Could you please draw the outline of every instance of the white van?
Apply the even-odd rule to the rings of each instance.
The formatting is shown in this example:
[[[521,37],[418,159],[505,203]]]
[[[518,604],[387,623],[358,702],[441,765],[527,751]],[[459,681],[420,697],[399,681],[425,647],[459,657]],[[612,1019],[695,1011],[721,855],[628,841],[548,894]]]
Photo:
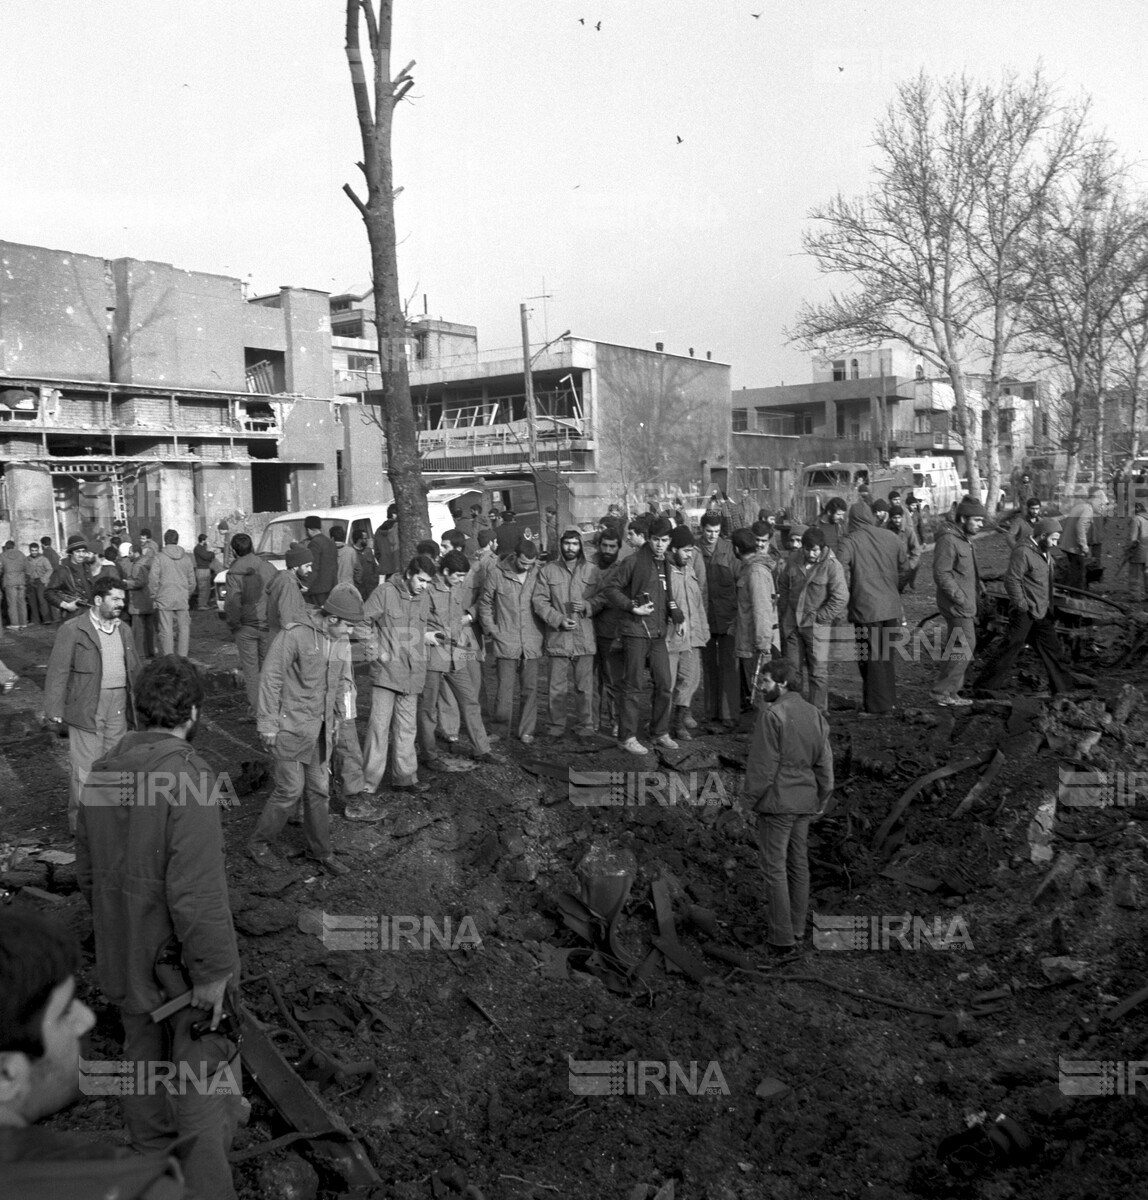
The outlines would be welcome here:
[[[275,518],[267,524],[256,546],[256,553],[280,571],[286,568],[285,557],[292,544],[305,540],[304,519],[313,515],[319,517],[323,534],[329,534],[331,527],[342,525],[346,532],[346,541],[349,545],[361,529],[373,538],[374,532],[386,519],[387,505],[350,505],[327,508],[314,508],[298,513],[286,514]],[[449,503],[469,493],[469,489],[450,488],[428,490],[428,510],[433,538],[438,542],[443,534],[455,526],[455,521],[450,512]],[[222,614],[226,592],[226,570],[216,574],[214,581],[217,607]]]
[[[892,458],[890,466],[908,467],[913,473],[913,493],[921,503],[923,513],[946,514],[952,504],[960,500],[964,494],[954,461],[946,457],[905,457]]]

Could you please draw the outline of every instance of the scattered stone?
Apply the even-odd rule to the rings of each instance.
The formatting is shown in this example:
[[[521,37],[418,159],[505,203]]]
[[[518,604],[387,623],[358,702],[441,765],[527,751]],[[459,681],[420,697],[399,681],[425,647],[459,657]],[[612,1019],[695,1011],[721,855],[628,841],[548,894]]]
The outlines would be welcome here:
[[[1117,878],[1114,884],[1112,893],[1114,902],[1121,907],[1134,910],[1142,907],[1139,882],[1136,876],[1124,870]]]
[[[1071,1102],[1060,1090],[1058,1086],[1049,1086],[1040,1089],[1036,1094],[1029,1099],[1027,1107],[1030,1115],[1036,1120],[1045,1122],[1054,1120],[1059,1116],[1064,1115],[1071,1106]]]
[[[1057,797],[1055,792],[1046,792],[1041,799],[1033,818],[1028,827],[1027,836],[1030,852],[1030,860],[1034,863],[1047,863],[1052,861],[1054,854],[1051,843],[1052,833],[1056,815]]]
[[[775,1077],[771,1076],[763,1080],[755,1089],[755,1096],[770,1103],[779,1100],[792,1093],[792,1088]]]
[[[1076,853],[1066,852],[1058,857],[1055,864],[1042,881],[1031,900],[1034,905],[1041,901],[1054,901],[1068,886],[1079,861]]]
[[[1087,969],[1087,963],[1081,960],[1077,960],[1062,956],[1044,957],[1040,960],[1041,969],[1048,980],[1053,983],[1061,983],[1084,980]]]
[[[296,921],[296,906],[274,899],[268,899],[234,915],[235,926],[242,932],[250,936],[262,936],[280,931],[294,925]]]
[[[1122,686],[1117,700],[1112,709],[1112,719],[1115,724],[1125,724],[1133,713],[1142,705],[1144,698],[1143,693],[1137,688],[1127,683]]]
[[[42,853],[38,856],[38,861],[42,863],[50,863],[58,866],[75,864],[76,856],[74,853],[57,850],[49,850]]]
[[[67,903],[67,898],[47,891],[36,886],[24,886],[21,890],[20,894],[23,898],[30,899],[38,903],[47,904],[54,907],[63,905]]]
[[[279,1200],[314,1200],[318,1193],[319,1179],[313,1167],[297,1154],[288,1153],[261,1161],[257,1172],[258,1194],[275,1197]]]

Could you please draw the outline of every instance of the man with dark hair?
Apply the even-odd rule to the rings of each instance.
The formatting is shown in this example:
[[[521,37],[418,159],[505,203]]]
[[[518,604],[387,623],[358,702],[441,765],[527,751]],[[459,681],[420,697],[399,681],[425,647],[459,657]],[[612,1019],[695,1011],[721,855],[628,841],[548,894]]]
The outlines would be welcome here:
[[[872,716],[889,713],[896,706],[896,678],[890,630],[900,627],[901,603],[898,585],[907,568],[907,552],[895,533],[879,526],[870,505],[864,499],[856,501],[849,511],[848,531],[837,551],[850,591],[847,615],[856,628],[858,665],[862,681],[864,713]]]
[[[791,554],[778,575],[778,609],[780,629],[786,658],[793,670],[795,681],[801,681],[803,669],[806,679],[806,698],[820,713],[828,712],[829,646],[832,626],[845,615],[848,602],[848,590],[843,570],[835,555],[826,547],[823,529],[815,525],[801,533],[800,548]]]
[[[423,539],[416,543],[415,551],[417,556],[429,558],[435,563],[437,569],[437,563],[443,552],[441,544],[433,539]]]
[[[148,587],[151,557],[144,555],[138,543],[130,543],[126,557],[120,560],[120,570],[127,596],[127,603],[137,655],[141,660],[155,658],[157,641],[156,634],[157,623],[154,605]]]
[[[382,784],[393,749],[392,790],[424,793],[431,785],[419,780],[416,747],[418,703],[426,682],[428,646],[439,641],[428,629],[430,599],[427,593],[436,572],[436,563],[428,556],[416,555],[402,572],[379,584],[365,604],[365,618],[371,623],[377,642],[377,659],[371,664],[372,702],[364,748],[365,790],[374,794]]]
[[[82,1075],[81,1041],[95,1024],[95,1014],[77,995],[76,975],[81,964],[75,936],[61,924],[27,908],[0,907],[0,1195],[13,1200],[55,1200],[75,1196],[122,1197],[127,1200],[192,1200],[175,1161],[164,1153],[140,1156],[110,1143],[35,1125],[77,1101]]]
[[[435,636],[435,643],[428,645],[426,681],[418,704],[419,739],[425,762],[431,769],[450,770],[454,766],[437,751],[435,733],[443,689],[449,689],[471,742],[476,760],[485,764],[505,761],[493,752],[482,720],[474,674],[469,667],[477,651],[477,641],[473,632],[474,621],[473,596],[465,586],[471,566],[462,552],[452,551],[441,558],[438,572],[429,588],[428,631]]]
[[[847,504],[841,497],[833,497],[827,503],[817,523],[825,539],[825,547],[836,554],[839,548],[840,539],[844,536],[843,529],[847,512]]]
[[[380,581],[380,572],[368,533],[365,529],[358,529],[353,537],[352,544],[356,559],[353,569],[353,582],[364,601],[368,598]]]
[[[14,540],[8,538],[0,555],[0,577],[8,610],[10,627],[15,630],[25,627],[28,623],[27,602],[27,579],[28,557],[17,548]]]
[[[208,544],[208,534],[200,534],[197,539],[197,543],[193,550],[197,608],[201,611],[208,610],[212,586],[213,566],[215,559],[215,554]]]
[[[1015,549],[1018,546],[1025,546],[1033,536],[1033,529],[1040,519],[1041,501],[1034,497],[1030,497],[1025,502],[1024,507],[1015,511],[1003,529],[1004,535],[1011,548]]]
[[[667,629],[666,641],[672,690],[671,738],[691,741],[697,724],[690,711],[701,677],[700,652],[709,642],[709,628],[705,610],[704,586],[694,568],[694,560],[697,555],[695,539],[687,525],[676,526],[671,534],[669,550],[671,590],[681,621],[672,619]]]
[[[593,618],[596,646],[596,662],[598,685],[598,731],[617,738],[621,688],[624,676],[624,659],[620,631],[622,612],[604,600],[604,588],[609,572],[619,560],[622,537],[615,526],[609,524],[600,535],[594,561],[596,572],[593,585],[593,595],[601,600]]]
[[[943,707],[969,707],[972,701],[959,695],[976,646],[976,621],[981,585],[972,539],[981,529],[989,514],[979,501],[966,497],[957,505],[955,521],[947,524],[938,536],[934,553],[933,570],[938,605],[947,627],[947,637],[940,664],[931,689],[932,699]]]
[[[452,529],[445,532],[440,540],[439,548],[440,558],[452,552],[456,552],[465,554],[467,538],[461,530]]]
[[[331,758],[342,722],[356,719],[356,691],[348,641],[351,628],[364,619],[364,606],[352,586],[333,589],[320,610],[308,609],[305,620],[290,623],[274,637],[261,673],[257,726],[260,738],[274,758],[275,786],[247,846],[248,855],[261,867],[277,871],[282,865],[271,848],[299,801],[303,800],[303,824],[308,856],[332,876],[348,875],[350,869],[333,854],[329,828],[329,775]]]
[[[255,553],[252,540],[247,533],[237,533],[231,539],[230,546],[234,557],[227,573],[223,616],[233,636],[245,684],[250,717],[254,718],[258,707],[260,671],[269,649],[272,637],[268,621],[268,589],[279,573],[272,565]]]
[[[533,611],[545,626],[544,646],[549,662],[549,738],[565,736],[571,677],[573,685],[573,731],[579,738],[593,737],[593,666],[596,649],[593,615],[606,602],[596,594],[597,572],[585,557],[580,531],[572,526],[563,532],[559,541],[559,557],[541,567],[533,596]]]
[[[52,567],[53,571],[59,566],[61,560],[59,555],[52,545],[52,537],[45,536],[40,538],[40,544],[44,555],[49,561]]]
[[[392,503],[386,509],[386,518],[374,532],[374,553],[379,569],[380,581],[385,580],[400,569],[398,528],[397,523],[398,509],[396,504]]]
[[[52,647],[44,683],[44,714],[47,721],[68,730],[71,768],[68,809],[69,828],[75,830],[79,797],[92,764],[118,743],[126,732],[132,705],[132,691],[140,666],[132,636],[118,618],[126,599],[122,581],[105,578],[93,584],[91,608],[63,624]]]
[[[235,1199],[227,1155],[241,1109],[239,1043],[218,1030],[226,1007],[233,1021],[240,966],[229,904],[220,807],[235,798],[225,776],[219,778],[192,745],[203,705],[204,689],[195,666],[170,655],[149,664],[139,675],[135,699],[143,730],[129,733],[93,767],[82,794],[76,842],[78,883],[92,909],[97,973],[103,993],[118,1009],[124,1032],[123,1058],[134,1063],[175,1063],[179,1080],[197,1079],[203,1088],[186,1083],[173,1096],[161,1087],[123,1096],[124,1117],[133,1148],[142,1152],[160,1150],[177,1137],[193,1140],[186,1159],[187,1182],[205,1197]],[[189,1004],[160,1023],[149,1016],[156,1008],[189,992]],[[205,1017],[212,1035],[197,1037],[193,1027]]]
[[[710,638],[702,652],[703,698],[706,718],[728,730],[736,725],[740,708],[740,694],[735,644],[737,607],[736,574],[738,564],[731,541],[722,535],[723,513],[715,507],[703,514],[700,527],[701,535],[698,551],[705,564],[706,572],[705,604]]]
[[[31,619],[40,624],[49,624],[53,619],[46,596],[46,590],[54,569],[36,541],[29,543],[27,573],[28,580],[27,587],[28,603]]]
[[[642,513],[631,519],[625,530],[625,545],[621,553],[623,559],[640,550],[647,542],[649,530],[653,517],[648,513]]]
[[[496,533],[497,553],[501,559],[515,552],[518,544],[526,538],[526,529],[516,518],[516,514],[508,507],[501,514],[501,518]]]
[[[163,549],[155,558],[150,567],[148,587],[158,618],[160,654],[169,655],[176,651],[180,657],[187,657],[189,650],[190,626],[189,603],[196,584],[192,560],[178,544],[179,536],[175,529],[165,531]]]
[[[521,680],[521,704],[517,735],[524,744],[533,744],[537,716],[537,675],[543,644],[542,627],[531,606],[538,574],[538,548],[534,542],[523,538],[517,542],[513,554],[509,554],[486,574],[479,602],[480,619],[484,632],[490,637],[497,668],[497,695],[493,725],[504,735],[509,736],[517,677]]]
[[[796,675],[790,664],[777,658],[764,665],[759,673],[761,708],[756,719],[746,765],[744,795],[757,820],[757,835],[764,862],[768,909],[767,949],[774,962],[792,960],[804,935],[809,900],[808,825],[825,812],[834,787],[833,762],[827,719],[794,690]]]
[[[774,653],[778,642],[777,613],[774,601],[775,583],[766,552],[761,549],[761,538],[753,529],[743,528],[733,531],[732,544],[738,563],[736,584],[737,598],[737,612],[735,628],[735,655],[740,664],[743,683],[749,693],[757,662],[763,657],[768,658]]]
[[[676,749],[677,745],[669,733],[672,699],[672,686],[666,639],[669,622],[679,623],[684,619],[673,595],[668,552],[672,531],[669,520],[657,517],[647,525],[648,537],[632,555],[618,563],[605,582],[603,591],[607,602],[622,612],[620,628],[625,655],[618,737],[620,748],[634,755],[647,755],[650,751],[637,738],[640,698],[645,688],[645,673],[648,666],[653,678],[653,691],[650,734],[655,743],[665,748]]]
[[[312,554],[313,567],[305,598],[309,604],[321,607],[338,581],[338,553],[336,543],[327,535],[323,533],[321,519],[316,515],[308,515],[304,521],[305,541]]]
[[[346,528],[342,525],[333,525],[330,531],[330,536],[336,547],[336,583],[342,583],[353,584],[355,568],[357,557],[353,548],[346,543]]]
[[[82,609],[90,606],[92,595],[92,579],[88,567],[95,557],[84,537],[73,534],[67,541],[65,555],[53,572],[46,590],[46,596],[50,604],[69,616],[73,616]]]
[[[906,526],[904,510],[900,504],[890,505],[887,527],[897,535],[905,549],[906,557],[906,567],[898,582],[898,590],[902,592],[907,588],[914,590],[918,570],[922,555],[922,546],[912,522]]]

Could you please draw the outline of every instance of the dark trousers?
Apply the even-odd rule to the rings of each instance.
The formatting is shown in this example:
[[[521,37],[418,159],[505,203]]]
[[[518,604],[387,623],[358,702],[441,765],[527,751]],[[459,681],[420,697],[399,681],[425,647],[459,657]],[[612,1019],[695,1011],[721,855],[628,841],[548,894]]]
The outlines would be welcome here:
[[[1064,582],[1066,586],[1081,589],[1087,589],[1087,567],[1089,560],[1087,555],[1071,552],[1065,552],[1066,568]]]
[[[27,599],[31,620],[41,624],[48,624],[52,619],[45,593],[45,584],[38,580],[30,580],[27,586]]]
[[[131,613],[131,621],[137,654],[141,659],[156,657],[156,640],[157,626],[156,615],[153,611],[145,613]]]
[[[702,651],[704,714],[709,719],[732,723],[738,720],[740,713],[740,696],[739,677],[735,655],[735,636],[731,633],[713,635]]]
[[[624,677],[624,653],[620,638],[598,637],[596,641],[597,649],[596,660],[598,696],[598,725],[604,728],[612,726],[617,722],[620,710],[620,700]]]
[[[619,723],[619,740],[624,741],[637,735],[640,697],[646,689],[646,665],[653,676],[653,692],[650,735],[655,738],[668,733],[671,711],[671,698],[672,686],[668,654],[664,636],[659,638],[623,637],[625,659]]]
[[[896,704],[896,687],[895,664],[887,630],[900,627],[899,619],[892,618],[871,624],[855,626],[859,669],[862,681],[863,695],[863,711],[870,713],[888,713]]]
[[[1051,614],[1037,619],[1029,612],[1010,608],[1008,632],[1004,641],[988,660],[975,686],[986,691],[1001,688],[1025,645],[1030,643],[1036,650],[1049,680],[1051,693],[1056,693],[1071,690],[1074,685],[1072,677],[1062,660],[1062,649]]]

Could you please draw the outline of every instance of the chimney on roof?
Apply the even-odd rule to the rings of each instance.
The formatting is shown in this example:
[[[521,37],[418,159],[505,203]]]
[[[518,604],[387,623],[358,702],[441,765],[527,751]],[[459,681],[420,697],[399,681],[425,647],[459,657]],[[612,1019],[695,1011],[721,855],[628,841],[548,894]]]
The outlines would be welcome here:
[[[664,343],[659,341],[655,343],[655,347],[656,351],[661,352],[664,350]]]
[[[693,347],[689,347],[689,355],[691,358],[695,356],[695,351]]]
[[[708,350],[706,352],[706,357],[707,361],[712,361],[712,352]]]

